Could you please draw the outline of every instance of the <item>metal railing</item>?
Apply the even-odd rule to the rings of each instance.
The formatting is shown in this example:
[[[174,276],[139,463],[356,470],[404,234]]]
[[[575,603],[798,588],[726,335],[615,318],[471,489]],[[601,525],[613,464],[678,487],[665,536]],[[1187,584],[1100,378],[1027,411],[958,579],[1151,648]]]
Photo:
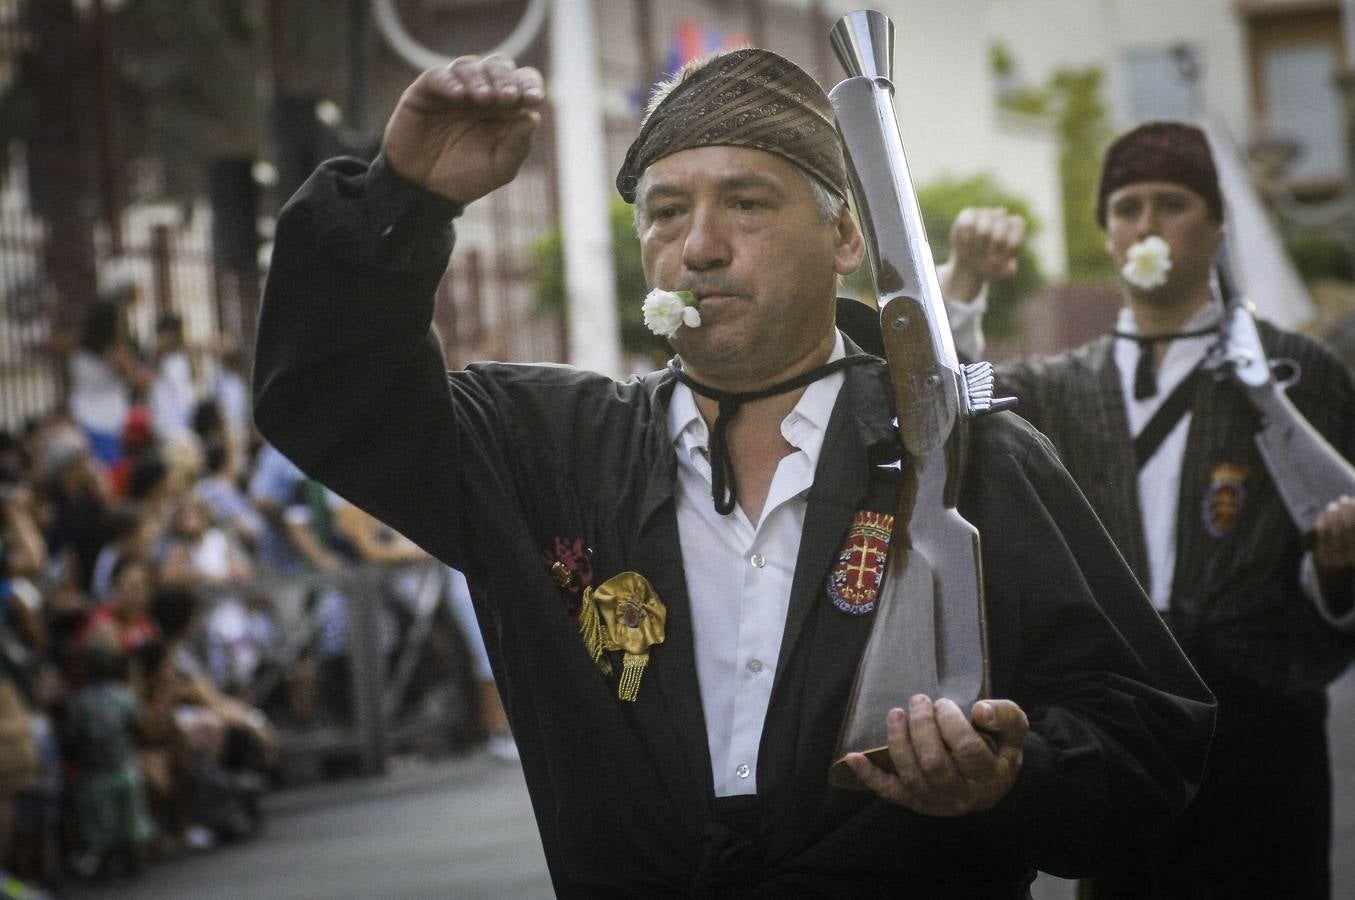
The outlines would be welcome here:
[[[395,565],[357,564],[331,573],[265,574],[249,582],[218,586],[204,592],[205,608],[189,644],[197,660],[223,689],[263,710],[275,724],[283,773],[343,770],[372,775],[383,771],[390,753],[403,750],[451,751],[464,746],[476,732],[476,701],[465,643],[449,605],[446,568],[434,561]]]

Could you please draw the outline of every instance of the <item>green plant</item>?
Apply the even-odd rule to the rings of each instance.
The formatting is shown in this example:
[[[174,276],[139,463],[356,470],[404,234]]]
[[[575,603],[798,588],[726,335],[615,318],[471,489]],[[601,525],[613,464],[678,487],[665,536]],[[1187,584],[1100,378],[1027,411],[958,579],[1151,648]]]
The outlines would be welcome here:
[[[1110,136],[1107,118],[1108,111],[1100,95],[1105,74],[1097,67],[1057,69],[1042,87],[1016,86],[1016,62],[1005,46],[997,41],[990,48],[990,66],[999,83],[1007,86],[999,94],[999,105],[1016,112],[1049,118],[1053,122],[1060,141],[1060,173],[1063,217],[1065,224],[1069,277],[1076,280],[1103,280],[1114,277],[1114,268],[1104,248],[1104,238],[1095,220],[1095,198],[1103,150]]]
[[[1323,278],[1329,278],[1355,282],[1355,258],[1344,242],[1325,234],[1308,232],[1301,232],[1286,239],[1286,249],[1306,283]]]
[[[666,341],[654,335],[644,326],[641,307],[647,288],[642,268],[639,241],[634,230],[632,207],[616,197],[611,203],[609,211],[615,278],[614,282],[620,338],[623,350],[630,354],[646,356],[663,355],[668,352]],[[557,227],[536,241],[531,251],[535,276],[537,307],[541,312],[564,317],[566,302],[563,250],[560,231]]]
[[[1015,314],[1020,301],[1035,292],[1044,282],[1038,259],[1030,247],[1029,238],[1038,231],[1040,224],[1025,200],[1002,189],[989,175],[979,175],[964,179],[942,178],[918,188],[918,197],[929,242],[936,262],[942,264],[949,256],[950,228],[961,211],[968,207],[1003,207],[1024,217],[1027,223],[1027,243],[1018,256],[1018,274],[1013,278],[992,283],[989,292],[989,311],[984,320],[985,333],[993,337],[1011,336],[1017,326]],[[874,295],[868,266],[864,265],[845,280],[845,288],[860,296]]]

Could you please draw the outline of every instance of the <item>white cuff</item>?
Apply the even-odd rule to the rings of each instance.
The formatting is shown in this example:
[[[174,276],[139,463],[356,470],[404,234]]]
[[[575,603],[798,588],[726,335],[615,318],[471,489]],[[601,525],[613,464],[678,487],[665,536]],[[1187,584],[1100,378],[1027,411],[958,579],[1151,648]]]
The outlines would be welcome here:
[[[956,351],[961,358],[972,362],[980,359],[986,345],[982,324],[983,317],[987,310],[988,287],[986,283],[976,298],[969,302],[960,302],[946,299],[945,303]]]
[[[1355,634],[1355,604],[1339,615],[1334,613],[1323,594],[1312,553],[1308,552],[1303,555],[1300,567],[1300,587],[1313,603],[1320,617],[1335,629],[1347,634]],[[1355,584],[1350,588],[1355,591]]]

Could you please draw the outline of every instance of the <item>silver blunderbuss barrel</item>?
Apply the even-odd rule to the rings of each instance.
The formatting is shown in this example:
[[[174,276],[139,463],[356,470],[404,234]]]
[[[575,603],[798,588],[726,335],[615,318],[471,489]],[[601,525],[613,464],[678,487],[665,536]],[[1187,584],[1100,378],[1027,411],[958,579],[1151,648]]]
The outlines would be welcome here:
[[[830,92],[846,153],[851,186],[868,253],[881,312],[881,324],[894,390],[898,430],[906,453],[900,467],[900,496],[875,618],[843,724],[830,782],[841,787],[861,787],[841,759],[848,752],[862,752],[883,768],[893,769],[887,752],[886,717],[891,707],[906,706],[914,693],[953,700],[968,715],[973,702],[988,695],[988,672],[978,531],[955,510],[967,449],[969,416],[1011,404],[992,400],[991,365],[961,366],[957,356],[893,106],[893,24],[881,12],[861,11],[846,15],[831,31],[831,44],[849,76]]]

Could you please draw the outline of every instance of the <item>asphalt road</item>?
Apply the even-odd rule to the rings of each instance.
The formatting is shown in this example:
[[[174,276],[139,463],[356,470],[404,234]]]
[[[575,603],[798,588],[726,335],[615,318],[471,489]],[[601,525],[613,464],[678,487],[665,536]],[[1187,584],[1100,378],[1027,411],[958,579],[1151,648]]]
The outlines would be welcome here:
[[[105,900],[235,900],[242,898],[294,900],[465,898],[551,898],[553,894],[521,771],[482,754],[431,763],[408,761],[395,763],[386,777],[333,782],[279,792],[266,799],[267,821],[263,835],[246,842],[152,864],[140,878],[79,886],[64,896]]]
[[[248,842],[153,864],[138,880],[78,886],[64,896],[113,900],[236,900],[241,897],[286,900],[334,900],[338,898],[510,898],[528,900],[553,896],[520,770],[480,754],[436,762],[400,761],[382,778],[333,782],[279,792],[266,798],[267,824],[264,835]],[[1332,687],[1331,739],[1335,774],[1334,897],[1355,897],[1355,669]],[[1035,889],[1036,900],[1068,900],[1073,897],[1073,883],[1042,877]]]

